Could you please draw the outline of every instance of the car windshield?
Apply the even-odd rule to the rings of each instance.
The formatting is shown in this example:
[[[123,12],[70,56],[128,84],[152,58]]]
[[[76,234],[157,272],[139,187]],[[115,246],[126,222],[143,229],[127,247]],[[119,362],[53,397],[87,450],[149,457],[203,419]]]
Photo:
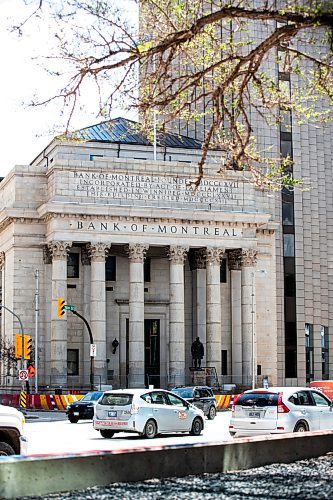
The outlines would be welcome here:
[[[103,395],[103,397],[99,403],[99,404],[103,405],[118,406],[124,406],[132,404],[133,394],[128,394],[126,393],[122,394],[112,393],[108,393]]]
[[[87,393],[81,400],[82,401],[95,401],[99,399],[103,393],[101,392],[89,392],[91,393]]]
[[[193,389],[185,388],[176,388],[172,390],[172,392],[184,398],[193,398]]]
[[[236,405],[252,407],[252,406],[261,407],[273,406],[277,406],[278,398],[278,393],[259,393],[246,393],[241,395],[236,401]]]

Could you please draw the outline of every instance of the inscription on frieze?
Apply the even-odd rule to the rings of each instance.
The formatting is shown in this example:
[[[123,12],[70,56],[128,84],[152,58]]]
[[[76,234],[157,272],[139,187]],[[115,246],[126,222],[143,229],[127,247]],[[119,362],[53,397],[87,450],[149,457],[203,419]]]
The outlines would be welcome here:
[[[183,203],[225,205],[234,206],[241,202],[241,190],[238,182],[227,180],[211,178],[207,178],[203,179],[197,191],[193,191],[189,185],[188,180],[184,177],[161,176],[155,175],[140,175],[130,174],[94,172],[74,172],[75,191],[77,195],[95,198],[104,198],[134,201],[143,201],[155,203],[159,202],[174,203]]]

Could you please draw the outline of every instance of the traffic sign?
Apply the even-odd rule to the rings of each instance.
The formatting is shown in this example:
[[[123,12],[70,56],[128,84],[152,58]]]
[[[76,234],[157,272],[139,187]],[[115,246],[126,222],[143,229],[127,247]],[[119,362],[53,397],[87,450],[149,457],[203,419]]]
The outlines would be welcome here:
[[[19,380],[24,381],[28,380],[28,370],[22,369],[24,370],[19,370]]]
[[[90,344],[90,357],[96,357],[96,344]]]
[[[75,310],[75,306],[73,305],[65,304],[64,306],[64,310],[73,311]]]

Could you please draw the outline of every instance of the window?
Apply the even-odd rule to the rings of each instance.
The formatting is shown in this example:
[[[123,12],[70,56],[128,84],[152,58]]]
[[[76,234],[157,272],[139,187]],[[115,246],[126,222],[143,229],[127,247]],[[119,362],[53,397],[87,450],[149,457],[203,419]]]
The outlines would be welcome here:
[[[283,225],[293,225],[294,223],[294,210],[293,203],[288,203],[284,201],[282,205],[282,221]]]
[[[227,283],[227,272],[226,259],[222,259],[220,267],[220,283]]]
[[[298,402],[299,400],[299,405],[306,406],[312,406],[314,405],[312,400],[310,391],[299,391],[297,394]]]
[[[151,394],[150,392],[151,402],[154,404],[160,404],[164,405],[167,404],[166,398],[164,394],[162,393],[156,392],[152,392]]]
[[[322,395],[316,392],[312,392],[312,396],[316,405],[319,406],[330,406],[330,402]]]
[[[69,253],[67,260],[67,278],[79,278],[79,253]]]
[[[151,259],[150,257],[146,257],[144,263],[144,282],[150,282],[151,280]]]
[[[284,249],[284,256],[287,257],[293,257],[295,256],[294,241],[294,234],[285,234],[283,235]]]
[[[105,265],[105,277],[106,281],[116,281],[116,256],[109,256],[106,258]]]
[[[168,397],[171,405],[180,406],[180,407],[184,407],[184,403],[183,400],[182,400],[175,395],[173,394],[168,394]]]
[[[67,352],[67,375],[72,376],[79,375],[79,350],[77,349],[68,349]]]
[[[321,339],[322,361],[322,379],[324,380],[328,380],[329,378],[329,342],[328,327],[324,326],[321,326],[321,330],[320,331],[321,335]]]
[[[313,325],[311,324],[306,323],[305,326],[305,337],[306,359],[306,381],[309,382],[314,379],[314,353],[313,330]]]

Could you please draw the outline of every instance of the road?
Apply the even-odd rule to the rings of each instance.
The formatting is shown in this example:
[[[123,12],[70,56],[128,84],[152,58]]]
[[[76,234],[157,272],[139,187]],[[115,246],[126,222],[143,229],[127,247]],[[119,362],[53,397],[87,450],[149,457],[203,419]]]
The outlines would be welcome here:
[[[201,436],[197,437],[186,434],[163,435],[152,440],[143,439],[139,436],[135,434],[121,433],[111,439],[102,438],[99,432],[93,429],[92,420],[86,421],[82,420],[75,424],[72,424],[65,418],[64,414],[53,415],[40,413],[29,414],[26,421],[25,432],[29,442],[28,445],[29,455],[42,454],[87,452],[90,451],[104,451],[142,447],[159,446],[174,444],[179,444],[224,441],[231,439],[228,430],[229,423],[231,412],[219,412],[213,421],[205,420],[205,428]],[[54,420],[60,418],[62,420]]]

